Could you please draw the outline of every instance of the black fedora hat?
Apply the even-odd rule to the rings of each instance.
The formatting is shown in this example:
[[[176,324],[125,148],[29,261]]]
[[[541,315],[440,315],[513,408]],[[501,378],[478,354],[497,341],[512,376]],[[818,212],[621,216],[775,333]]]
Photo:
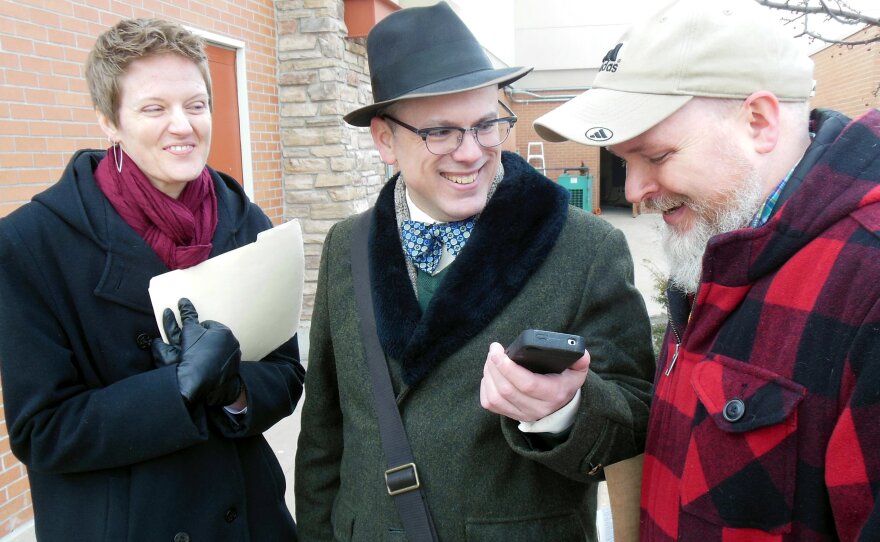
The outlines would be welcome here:
[[[503,87],[526,75],[533,68],[521,67],[495,68],[474,36],[445,1],[429,7],[407,8],[391,14],[379,22],[370,32],[367,39],[367,49],[374,103],[351,112],[344,117],[345,121],[354,126],[367,127],[378,111],[396,101],[468,91],[492,85]]]

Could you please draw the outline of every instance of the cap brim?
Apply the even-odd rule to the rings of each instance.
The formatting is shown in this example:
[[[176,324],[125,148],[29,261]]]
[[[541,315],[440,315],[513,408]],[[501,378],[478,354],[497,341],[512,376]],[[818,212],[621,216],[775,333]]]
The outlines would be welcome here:
[[[582,144],[596,146],[609,146],[624,142],[638,136],[656,125],[686,104],[693,97],[685,95],[666,95],[634,93],[594,87],[535,120],[532,126],[540,137],[551,142],[574,141]]]
[[[367,127],[378,111],[393,103],[405,100],[464,92],[474,90],[492,85],[496,85],[500,88],[514,82],[529,73],[534,68],[528,67],[513,67],[501,69],[484,70],[451,78],[424,86],[398,97],[369,105],[358,109],[347,114],[342,118],[350,125],[361,127]]]

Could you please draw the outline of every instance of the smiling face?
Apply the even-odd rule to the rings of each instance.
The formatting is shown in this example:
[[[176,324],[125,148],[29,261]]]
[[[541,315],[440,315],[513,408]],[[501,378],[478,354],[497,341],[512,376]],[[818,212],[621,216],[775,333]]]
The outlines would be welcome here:
[[[199,176],[206,164],[210,148],[212,122],[206,83],[197,65],[184,57],[174,54],[161,54],[143,58],[131,63],[120,81],[120,102],[117,126],[98,111],[99,124],[111,141],[118,142],[127,155],[140,169],[157,189],[174,198],[179,196],[186,184]]]
[[[697,99],[690,102],[671,116],[637,137],[608,149],[626,161],[626,199],[633,203],[645,202],[647,206],[662,211],[664,220],[669,227],[681,233],[691,229],[697,220],[709,218],[705,215],[725,206],[742,175],[745,159],[738,147],[738,136],[733,120],[724,115],[718,115],[705,101]]]
[[[482,211],[486,204],[488,192],[500,163],[501,147],[484,148],[476,142],[472,132],[465,134],[459,149],[449,154],[440,156],[429,153],[424,142],[417,134],[377,117],[372,120],[371,129],[374,140],[385,163],[396,164],[406,184],[408,193],[415,204],[434,219],[446,222],[466,219]],[[499,117],[497,87],[491,86],[480,89],[448,95],[404,100],[395,106],[392,113],[394,117],[416,128],[443,127],[468,127]]]
[[[760,207],[769,191],[757,169],[749,159],[748,134],[738,128],[744,124],[736,122],[736,109],[725,110],[701,100],[694,100],[676,113],[643,134],[610,149],[627,162],[626,195],[630,203],[644,202],[647,208],[661,211],[666,225],[664,244],[670,263],[671,279],[678,287],[694,293],[700,281],[702,256],[710,237],[746,226]]]

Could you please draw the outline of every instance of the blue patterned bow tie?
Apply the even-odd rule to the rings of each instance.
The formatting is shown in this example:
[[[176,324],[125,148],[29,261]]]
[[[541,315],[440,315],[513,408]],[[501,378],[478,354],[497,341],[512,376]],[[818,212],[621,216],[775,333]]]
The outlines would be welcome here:
[[[426,224],[422,222],[407,220],[402,225],[403,249],[406,257],[410,259],[417,268],[426,272],[432,274],[439,263],[444,243],[448,252],[453,256],[457,256],[470,236],[475,222],[473,218],[460,221],[447,223]]]

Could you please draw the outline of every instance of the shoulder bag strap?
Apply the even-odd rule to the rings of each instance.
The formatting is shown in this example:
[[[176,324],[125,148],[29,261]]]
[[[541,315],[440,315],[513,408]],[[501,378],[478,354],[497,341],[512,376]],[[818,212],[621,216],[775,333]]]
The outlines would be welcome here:
[[[366,351],[384,455],[386,460],[385,484],[389,494],[393,497],[405,530],[407,539],[411,542],[428,542],[437,540],[433,525],[402,420],[397,406],[385,357],[378,339],[370,283],[368,259],[368,239],[372,214],[372,209],[368,209],[355,219],[351,252],[351,264],[356,303],[359,312],[360,330]]]

